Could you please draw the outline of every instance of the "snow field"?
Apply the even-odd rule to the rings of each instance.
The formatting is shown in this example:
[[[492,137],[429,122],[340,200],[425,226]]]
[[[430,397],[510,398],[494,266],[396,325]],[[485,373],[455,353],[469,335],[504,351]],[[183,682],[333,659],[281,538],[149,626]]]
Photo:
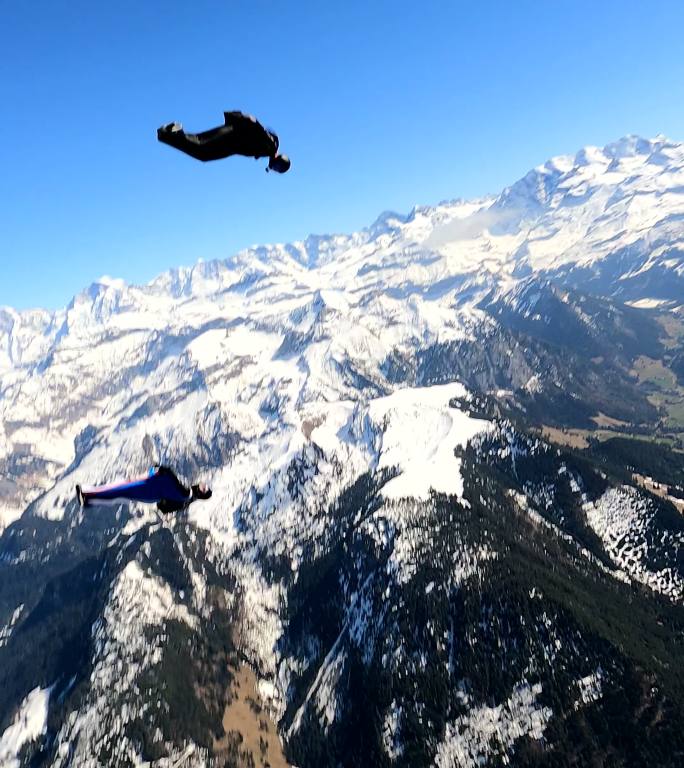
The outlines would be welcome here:
[[[650,546],[647,534],[650,523],[655,513],[650,501],[635,489],[628,486],[610,488],[595,502],[584,504],[587,521],[600,538],[607,552],[618,567],[650,588],[667,596],[674,602],[681,602],[684,595],[684,579],[679,571],[670,566],[655,570],[649,563],[649,556],[657,556],[658,552],[654,542]],[[668,540],[660,542],[664,549],[675,552],[680,551],[684,543],[684,536],[673,533],[667,536]]]
[[[537,699],[541,691],[541,684],[530,685],[524,682],[516,687],[508,699],[497,707],[482,706],[472,708],[468,714],[458,718],[453,724],[448,724],[445,738],[438,748],[434,764],[439,768],[469,768],[476,765],[484,765],[492,754],[500,756],[503,764],[510,764],[510,754],[516,741],[524,736],[538,740],[542,738],[546,726],[552,715],[551,709],[537,704]]]
[[[51,688],[43,689],[38,687],[31,691],[21,704],[12,724],[0,736],[0,765],[4,768],[20,768],[19,754],[24,745],[38,738],[46,732],[47,724],[48,707]]]

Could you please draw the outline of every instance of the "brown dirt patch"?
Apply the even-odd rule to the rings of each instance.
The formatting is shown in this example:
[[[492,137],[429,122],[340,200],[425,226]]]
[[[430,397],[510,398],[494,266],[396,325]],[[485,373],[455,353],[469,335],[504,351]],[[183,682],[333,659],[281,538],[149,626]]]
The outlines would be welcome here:
[[[318,418],[307,419],[302,422],[301,427],[303,433],[306,439],[310,440],[313,430],[325,422],[325,417],[316,417]]]
[[[661,483],[655,482],[649,478],[639,474],[635,473],[632,476],[635,482],[647,490],[656,495],[671,502],[676,507],[680,513],[684,513],[684,500],[668,495],[667,490],[668,485]]]
[[[230,754],[239,766],[248,766],[250,757],[257,768],[268,766],[272,768],[290,768],[284,757],[282,746],[275,726],[262,702],[258,693],[256,675],[248,665],[243,664],[235,674],[230,690],[231,702],[226,707],[222,721],[225,735],[215,743],[215,753]]]
[[[543,438],[555,444],[564,445],[574,448],[583,449],[589,446],[587,438],[591,433],[585,430],[576,430],[572,429],[564,430],[558,428],[546,426],[542,426],[542,434]]]

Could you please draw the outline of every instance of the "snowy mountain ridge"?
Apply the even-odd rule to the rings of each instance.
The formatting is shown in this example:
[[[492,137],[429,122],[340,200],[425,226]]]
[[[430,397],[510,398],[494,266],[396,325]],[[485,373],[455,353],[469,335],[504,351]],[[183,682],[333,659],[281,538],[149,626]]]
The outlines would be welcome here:
[[[453,201],[432,207],[418,206],[405,216],[386,211],[367,229],[351,235],[312,236],[301,242],[249,248],[224,261],[201,262],[193,267],[170,270],[144,286],[126,286],[122,281],[105,277],[78,295],[66,309],[51,313],[38,310],[21,312],[1,308],[4,367],[8,367],[27,343],[21,341],[22,328],[54,339],[69,329],[72,333],[85,308],[89,309],[88,321],[96,323],[136,304],[153,310],[155,300],[199,298],[233,290],[269,301],[283,283],[296,285],[295,294],[341,284],[352,292],[377,290],[380,276],[384,287],[417,292],[450,277],[504,284],[519,275],[547,273],[579,268],[622,254],[631,261],[614,281],[613,293],[620,295],[619,282],[664,266],[679,278],[684,274],[681,258],[681,238],[677,223],[684,210],[684,145],[660,137],[650,140],[629,136],[602,148],[586,147],[573,156],[559,156],[539,166],[499,195],[472,201]]]
[[[381,369],[392,352],[405,357],[430,340],[443,343],[486,327],[491,322],[476,307],[490,291],[508,294],[529,274],[559,278],[569,283],[609,281],[604,294],[622,296],[633,279],[654,287],[653,296],[681,299],[684,276],[679,218],[684,211],[684,146],[659,138],[650,141],[629,136],[602,149],[586,148],[573,157],[558,157],[539,167],[495,198],[416,208],[406,217],[386,212],[369,229],[347,236],[312,237],[301,243],[250,248],[222,262],[210,262],[170,271],[139,288],[107,277],[76,296],[66,309],[55,312],[0,310],[0,456],[10,457],[27,444],[52,477],[74,459],[73,442],[82,428],[102,423],[102,414],[116,407],[108,394],[110,379],[160,353],[156,346],[175,337],[175,351],[164,352],[167,367],[191,367],[185,342],[214,323],[234,325],[236,338],[248,328],[262,348],[266,334],[277,340],[280,360],[312,340],[324,341],[328,350],[309,362],[311,374],[298,397],[349,397],[350,388],[324,382],[334,366],[351,367],[383,394],[392,390]],[[223,345],[226,354],[240,355],[251,343],[245,336],[240,344]],[[69,417],[61,428],[55,399],[69,403]],[[29,497],[20,494],[13,512],[3,512],[5,523],[22,509]],[[83,391],[81,370],[89,372],[91,392]],[[619,272],[606,275],[601,270],[617,261]],[[39,425],[50,422],[49,436]],[[321,391],[312,383],[321,377]]]

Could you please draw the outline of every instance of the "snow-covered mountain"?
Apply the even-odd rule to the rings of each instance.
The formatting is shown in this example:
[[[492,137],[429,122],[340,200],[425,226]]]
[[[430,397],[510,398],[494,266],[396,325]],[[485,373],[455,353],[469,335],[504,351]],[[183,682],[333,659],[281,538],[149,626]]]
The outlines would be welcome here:
[[[682,525],[670,500],[651,496],[603,455],[562,454],[526,431],[531,425],[586,426],[594,417],[646,433],[676,423],[676,362],[684,334],[684,144],[628,137],[614,144],[553,159],[494,197],[415,208],[407,217],[387,212],[363,232],[248,249],[226,260],[168,272],[142,287],[103,277],[58,312],[0,310],[0,593],[0,728],[0,760],[42,759],[47,766],[126,765],[186,754],[187,764],[240,764],[240,744],[225,741],[220,723],[231,682],[224,669],[248,669],[292,759],[300,766],[350,764],[450,766],[558,755],[573,728],[588,728],[606,753],[628,747],[606,743],[601,719],[621,689],[631,697],[618,714],[619,727],[638,733],[650,758],[660,737],[676,763],[682,702],[678,676],[664,684],[658,675],[678,658],[668,645],[682,623]],[[170,526],[142,509],[77,510],[73,485],[112,481],[161,462],[212,483],[214,498],[191,506],[187,520]],[[635,459],[634,470],[681,489],[684,483],[669,455],[659,465]],[[636,369],[647,358],[674,380],[656,399]],[[663,711],[660,727],[647,724],[640,712]],[[28,646],[41,661],[31,670],[22,663]],[[50,628],[64,635],[49,651]],[[612,619],[591,618],[612,604]],[[183,697],[198,701],[181,715]]]
[[[83,430],[111,424],[124,406],[161,389],[173,392],[190,370],[201,376],[207,368],[250,358],[259,369],[248,372],[255,382],[274,375],[270,357],[307,365],[288,395],[299,405],[320,398],[355,398],[360,379],[378,395],[392,390],[386,371],[394,358],[412,359],[419,348],[479,334],[491,321],[476,307],[491,290],[517,295],[521,278],[531,274],[623,299],[683,302],[684,264],[681,249],[684,202],[684,146],[659,138],[652,141],[629,137],[602,149],[587,148],[573,156],[553,158],[495,197],[414,209],[408,217],[385,213],[368,230],[349,236],[312,237],[303,242],[250,249],[229,259],[165,273],[147,286],[133,287],[107,278],[92,285],[59,312],[0,310],[0,371],[2,378],[0,457],[29,476],[32,492],[8,485],[2,518],[6,521],[20,513],[37,490],[44,490],[75,458],[74,440]],[[528,312],[532,311],[538,292],[530,291]]]

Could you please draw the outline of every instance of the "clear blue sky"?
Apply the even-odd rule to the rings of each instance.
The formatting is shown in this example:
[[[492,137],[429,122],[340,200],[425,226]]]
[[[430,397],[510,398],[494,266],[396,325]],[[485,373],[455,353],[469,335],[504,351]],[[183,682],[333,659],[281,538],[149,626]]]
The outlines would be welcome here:
[[[384,209],[407,211],[414,205],[497,191],[554,154],[573,152],[585,144],[603,144],[630,132],[684,140],[684,3],[622,0],[375,1],[371,0],[218,0],[97,2],[92,0],[0,0],[0,305],[58,307],[103,273],[141,283],[170,267],[229,255],[249,244],[299,239],[310,233],[349,231],[368,225]],[[264,162],[238,158],[203,165],[155,141],[158,125],[176,119],[192,132],[220,124],[224,108],[249,111],[281,135],[281,147],[293,160],[292,172],[282,177],[264,173]]]

